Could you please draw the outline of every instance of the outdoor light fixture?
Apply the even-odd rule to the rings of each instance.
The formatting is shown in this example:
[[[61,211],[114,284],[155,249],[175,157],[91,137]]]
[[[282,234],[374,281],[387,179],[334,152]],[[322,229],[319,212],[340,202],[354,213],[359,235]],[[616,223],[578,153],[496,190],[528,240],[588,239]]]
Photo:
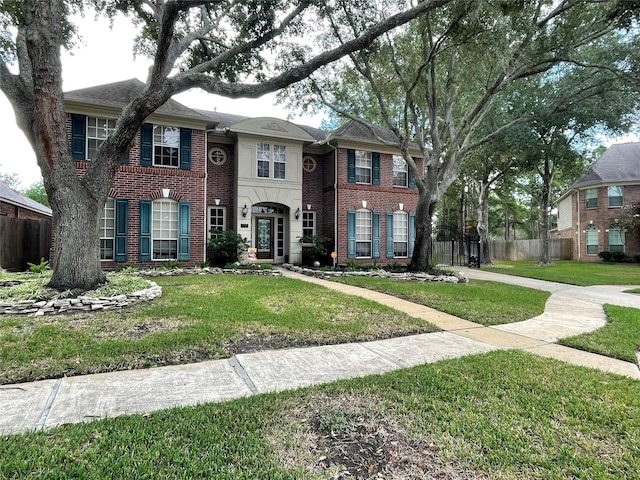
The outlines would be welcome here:
[[[295,218],[298,219],[300,218],[301,212],[300,208],[298,207],[295,212]]]
[[[246,203],[245,204],[242,209],[242,216],[245,217],[247,216],[248,210]]]

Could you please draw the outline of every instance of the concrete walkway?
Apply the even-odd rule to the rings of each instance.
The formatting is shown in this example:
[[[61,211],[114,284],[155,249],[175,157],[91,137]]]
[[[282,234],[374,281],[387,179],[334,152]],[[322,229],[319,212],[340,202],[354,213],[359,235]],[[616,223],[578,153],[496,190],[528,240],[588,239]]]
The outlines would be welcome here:
[[[0,433],[16,433],[94,419],[132,413],[145,413],[160,409],[209,402],[217,402],[250,395],[295,388],[342,379],[374,374],[471,354],[485,353],[497,349],[519,349],[570,363],[640,379],[640,371],[637,365],[561,346],[554,343],[560,338],[594,330],[605,324],[604,303],[640,308],[640,296],[621,292],[632,287],[579,287],[469,269],[461,269],[469,278],[505,282],[552,292],[543,314],[527,321],[491,327],[486,327],[393,296],[314,278],[283,270],[283,275],[316,284],[348,294],[361,296],[430,322],[441,328],[441,332],[369,342],[267,351],[237,355],[228,359],[184,365],[72,377],[0,386]]]

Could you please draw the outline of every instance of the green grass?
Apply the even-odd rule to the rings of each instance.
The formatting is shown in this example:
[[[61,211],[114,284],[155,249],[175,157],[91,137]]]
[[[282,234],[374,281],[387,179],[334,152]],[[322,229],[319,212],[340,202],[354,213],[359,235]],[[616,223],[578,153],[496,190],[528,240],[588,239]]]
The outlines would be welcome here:
[[[339,464],[325,470],[335,451],[355,452],[369,465],[377,447],[388,454],[382,478],[428,478],[440,467],[453,474],[445,478],[539,479],[550,480],[579,478],[596,480],[635,479],[640,468],[640,382],[519,352],[497,351],[389,373],[299,390],[246,398],[226,403],[176,409],[67,426],[37,433],[0,437],[0,479],[120,478],[300,479],[338,478]]]
[[[208,359],[228,357],[238,351],[371,340],[438,330],[431,324],[362,298],[340,294],[312,284],[284,278],[226,275],[199,275],[154,278],[163,288],[163,295],[151,303],[124,310],[45,317],[0,317],[0,383],[12,383],[37,379],[198,361]]]
[[[558,342],[564,345],[622,360],[635,363],[638,361],[636,353],[640,348],[640,309],[610,305],[603,305],[607,316],[607,324],[596,331],[562,339]]]
[[[599,285],[640,285],[640,264],[612,264],[597,262],[555,261],[553,265],[540,267],[533,261],[494,261],[495,267],[489,268],[484,268],[486,271],[513,275],[582,286]]]
[[[396,296],[484,325],[495,325],[525,320],[542,314],[549,292],[495,282],[474,280],[465,284],[457,284],[433,282],[417,282],[384,278],[346,276],[335,279],[339,282],[375,290]]]

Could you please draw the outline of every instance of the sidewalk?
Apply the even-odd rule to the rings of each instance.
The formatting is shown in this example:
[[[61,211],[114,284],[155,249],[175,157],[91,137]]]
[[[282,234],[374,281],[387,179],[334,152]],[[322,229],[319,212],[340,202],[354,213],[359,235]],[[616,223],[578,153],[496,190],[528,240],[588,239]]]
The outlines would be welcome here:
[[[0,386],[0,433],[15,433],[124,414],[150,412],[158,409],[220,401],[273,391],[290,389],[347,378],[382,373],[401,368],[500,349],[519,349],[570,363],[640,379],[640,371],[637,365],[561,346],[554,343],[560,338],[594,330],[604,325],[606,318],[601,304],[606,303],[640,308],[640,296],[622,293],[627,287],[578,287],[469,269],[462,269],[469,278],[506,282],[552,292],[543,314],[527,321],[491,327],[486,327],[410,302],[389,295],[318,279],[283,270],[282,275],[318,284],[347,294],[362,296],[419,318],[425,319],[441,328],[441,332],[370,342],[268,351],[237,355],[229,359],[184,365],[90,375]]]

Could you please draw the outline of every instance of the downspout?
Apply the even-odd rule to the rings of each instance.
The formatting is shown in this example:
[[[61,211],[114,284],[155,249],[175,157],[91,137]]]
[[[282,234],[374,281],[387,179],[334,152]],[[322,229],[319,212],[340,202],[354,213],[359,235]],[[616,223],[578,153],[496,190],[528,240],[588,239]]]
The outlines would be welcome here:
[[[580,216],[580,191],[578,188],[576,191],[577,194],[576,197],[577,206],[576,204],[577,210],[577,223],[576,230],[577,250],[578,260],[581,260],[581,248],[580,239],[581,241],[580,232],[581,219]]]
[[[337,187],[338,181],[338,149],[332,145],[328,142],[327,143],[328,146],[333,149],[334,153],[334,183],[333,187],[334,189],[334,242],[333,251],[337,253],[338,251],[337,247],[338,235],[338,191]],[[337,258],[334,260],[337,266]]]

